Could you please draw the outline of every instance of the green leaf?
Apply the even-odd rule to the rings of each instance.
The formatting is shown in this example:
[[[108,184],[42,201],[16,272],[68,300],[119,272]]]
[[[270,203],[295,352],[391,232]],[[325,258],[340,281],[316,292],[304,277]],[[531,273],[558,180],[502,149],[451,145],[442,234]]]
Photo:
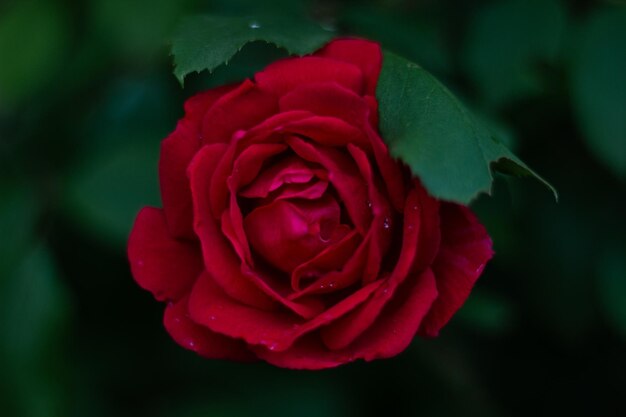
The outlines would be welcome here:
[[[433,196],[442,199],[467,204],[481,192],[490,192],[493,179],[491,165],[501,172],[519,176],[533,176],[551,189],[556,198],[557,194],[553,187],[531,170],[500,142],[493,135],[482,123],[478,122],[455,96],[429,73],[417,65],[386,51],[377,90],[380,116],[380,128],[393,156],[398,157],[408,165]]]
[[[508,0],[501,2],[493,2],[478,12],[470,22],[466,38],[463,59],[469,75],[477,86],[482,99],[488,106],[498,106],[511,100],[538,93],[544,89],[545,83],[539,70],[541,64],[553,62],[558,55],[566,21],[566,11],[559,0]]]
[[[597,158],[622,179],[626,179],[626,9],[603,11],[595,15],[585,26],[575,49],[576,55],[573,61],[571,81],[572,94],[577,121],[581,126],[587,144]]]
[[[184,20],[172,44],[172,50],[175,66],[174,73],[182,85],[186,75],[194,71],[199,72],[205,70],[212,71],[221,64],[226,63],[246,44],[255,41],[264,41],[285,49],[294,54],[303,55],[314,51],[322,46],[332,38],[333,34],[316,24],[309,21],[283,16],[235,17],[221,17],[204,15],[190,17]]]

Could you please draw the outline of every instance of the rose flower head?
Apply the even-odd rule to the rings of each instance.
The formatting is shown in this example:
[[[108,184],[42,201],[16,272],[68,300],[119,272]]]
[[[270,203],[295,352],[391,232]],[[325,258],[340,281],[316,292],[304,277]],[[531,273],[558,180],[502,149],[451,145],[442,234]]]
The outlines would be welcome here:
[[[378,131],[378,113],[375,92],[383,58],[378,44],[364,40],[342,39],[333,41],[310,56],[289,58],[273,63],[249,80],[199,93],[185,102],[185,114],[174,131],[162,142],[159,169],[163,208],[144,207],[138,215],[128,242],[128,255],[136,282],[166,304],[164,326],[175,341],[202,356],[246,361],[260,359],[280,367],[310,369],[333,367],[359,359],[369,360],[394,356],[403,351],[416,335],[434,337],[462,305],[492,254],[492,243],[484,228],[467,207],[433,199],[405,165],[392,157]]]

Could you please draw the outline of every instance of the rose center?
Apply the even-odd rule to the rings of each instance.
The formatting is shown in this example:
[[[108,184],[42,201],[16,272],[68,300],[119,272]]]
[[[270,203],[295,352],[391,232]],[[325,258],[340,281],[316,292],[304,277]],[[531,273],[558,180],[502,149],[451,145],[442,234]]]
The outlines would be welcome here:
[[[252,249],[270,264],[283,271],[290,273],[298,266],[314,257],[329,246],[338,241],[350,231],[350,226],[340,223],[341,213],[341,207],[332,196],[327,194],[316,200],[295,199],[291,200],[277,200],[253,210],[244,218],[244,226]]]

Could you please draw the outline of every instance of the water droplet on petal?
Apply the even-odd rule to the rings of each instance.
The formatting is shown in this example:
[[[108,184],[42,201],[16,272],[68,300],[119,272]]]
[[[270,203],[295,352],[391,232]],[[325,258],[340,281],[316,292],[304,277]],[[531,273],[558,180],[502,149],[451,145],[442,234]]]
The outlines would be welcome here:
[[[254,21],[253,21],[249,23],[249,27],[252,29],[257,29],[261,27],[261,26],[258,22]]]
[[[384,220],[383,225],[384,229],[389,230],[391,226],[391,221],[387,216]]]
[[[212,321],[216,320],[216,316],[214,315],[212,315],[208,318]]]
[[[329,288],[334,288],[336,284],[335,282],[330,282],[328,285]]]
[[[413,205],[412,208],[413,210],[417,211],[418,210],[418,206],[417,205]]]
[[[368,200],[367,203],[368,208],[370,208],[371,210],[372,206],[372,202]]]
[[[187,341],[187,345],[190,349],[194,349],[196,346],[196,344],[194,340],[189,340]]]
[[[267,345],[267,348],[272,351],[276,350],[278,347],[278,343],[272,342]]]

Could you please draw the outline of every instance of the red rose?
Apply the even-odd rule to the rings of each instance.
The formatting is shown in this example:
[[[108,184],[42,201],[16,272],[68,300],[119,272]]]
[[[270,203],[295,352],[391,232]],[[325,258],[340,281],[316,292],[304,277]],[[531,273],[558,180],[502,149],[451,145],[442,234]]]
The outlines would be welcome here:
[[[377,130],[377,104],[375,90],[383,58],[378,44],[361,40],[335,40],[311,56],[281,60],[240,84],[203,92],[189,99],[175,131],[162,142],[159,168],[163,209],[145,207],[138,215],[129,240],[128,253],[135,280],[159,300],[168,302],[164,319],[166,328],[176,342],[206,357],[248,360],[259,358],[280,367],[317,369],[331,367],[359,359],[369,360],[393,356],[404,350],[416,334],[435,337],[465,300],[492,253],[491,239],[467,207],[434,200],[402,164],[391,157]]]

